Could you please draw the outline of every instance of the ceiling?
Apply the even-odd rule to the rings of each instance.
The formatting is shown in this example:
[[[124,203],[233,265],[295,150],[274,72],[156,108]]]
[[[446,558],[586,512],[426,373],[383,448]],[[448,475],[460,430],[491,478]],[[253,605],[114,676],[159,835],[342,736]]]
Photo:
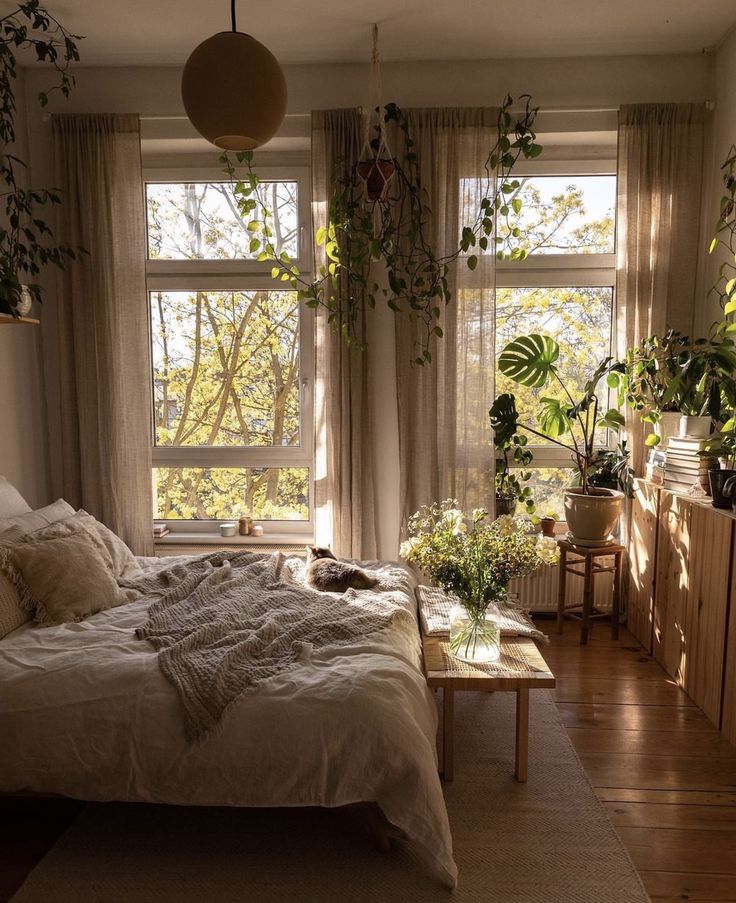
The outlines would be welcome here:
[[[379,23],[381,54],[383,61],[444,60],[680,53],[695,53],[718,46],[736,21],[736,4],[731,0],[523,0],[391,0],[272,0],[266,3],[253,0],[238,0],[238,27],[265,43],[282,63],[364,62],[369,58],[370,24]],[[228,0],[85,0],[49,0],[53,12],[71,31],[87,36],[81,47],[82,65],[181,65],[195,45],[212,33],[230,28]]]

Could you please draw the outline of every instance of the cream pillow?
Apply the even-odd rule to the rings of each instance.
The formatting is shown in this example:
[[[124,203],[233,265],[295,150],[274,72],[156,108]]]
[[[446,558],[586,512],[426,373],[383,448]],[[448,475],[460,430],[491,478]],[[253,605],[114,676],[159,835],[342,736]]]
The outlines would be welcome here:
[[[107,564],[90,534],[81,529],[64,536],[37,540],[29,539],[0,546],[0,570],[19,588],[20,602],[26,608],[34,611],[35,620],[44,626],[82,620],[95,613],[128,602],[128,597],[117,585]]]
[[[0,533],[14,527],[19,527],[25,533],[31,533],[74,514],[74,508],[61,498],[55,502],[40,509],[17,514],[7,517],[0,517]]]

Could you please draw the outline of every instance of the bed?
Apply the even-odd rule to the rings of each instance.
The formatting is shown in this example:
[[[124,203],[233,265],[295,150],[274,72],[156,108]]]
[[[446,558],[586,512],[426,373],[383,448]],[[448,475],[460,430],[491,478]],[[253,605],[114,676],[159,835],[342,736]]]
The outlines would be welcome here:
[[[159,666],[154,647],[134,634],[147,621],[149,602],[144,599],[102,611],[82,621],[47,628],[27,622],[0,641],[0,791],[50,793],[94,801],[142,801],[180,805],[263,807],[321,806],[334,807],[364,802],[377,802],[387,820],[404,834],[411,850],[448,886],[455,886],[457,874],[443,795],[437,772],[435,705],[422,673],[419,633],[403,622],[337,649],[316,651],[309,661],[278,675],[235,701],[218,727],[202,742],[192,743],[186,738],[179,697]],[[401,587],[402,605],[416,617],[413,578],[396,563],[369,562],[365,565]],[[138,559],[147,575],[172,567],[172,559]]]

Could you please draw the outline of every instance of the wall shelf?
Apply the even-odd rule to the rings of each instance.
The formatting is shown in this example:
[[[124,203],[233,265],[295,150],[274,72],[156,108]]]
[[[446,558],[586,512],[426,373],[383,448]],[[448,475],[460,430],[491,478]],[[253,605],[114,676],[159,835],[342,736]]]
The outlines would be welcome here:
[[[8,314],[0,313],[0,325],[26,324],[31,325],[40,325],[40,319],[29,317],[22,317],[16,318]]]

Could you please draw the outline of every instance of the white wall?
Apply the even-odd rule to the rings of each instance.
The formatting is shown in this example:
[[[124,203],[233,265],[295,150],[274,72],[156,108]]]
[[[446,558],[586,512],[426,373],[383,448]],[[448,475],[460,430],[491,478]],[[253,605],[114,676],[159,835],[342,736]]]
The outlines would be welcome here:
[[[383,68],[384,101],[393,100],[404,106],[497,105],[507,92],[515,96],[529,92],[543,110],[612,110],[626,102],[703,101],[712,97],[712,58],[701,55],[612,58],[598,57],[560,59],[386,64]],[[85,68],[77,70],[77,87],[68,103],[56,97],[50,109],[71,112],[137,112],[146,117],[174,117],[145,125],[149,135],[178,134],[185,138],[175,146],[162,141],[157,150],[202,150],[201,143],[186,141],[192,134],[181,120],[183,110],[179,93],[180,71],[172,68]],[[395,370],[392,314],[380,313],[372,325],[372,359],[374,410],[381,424],[374,432],[380,551],[386,557],[396,556],[398,535],[398,437],[394,386]],[[368,65],[364,64],[286,67],[289,96],[288,116],[279,147],[304,147],[299,138],[308,134],[308,113],[313,109],[360,105],[368,100]],[[50,126],[34,109],[29,124],[33,174],[46,179],[50,171]],[[48,80],[42,69],[28,72],[27,93],[30,100]],[[205,158],[216,160],[214,149]]]
[[[48,462],[40,350],[40,329],[31,325],[0,325],[0,472],[16,485],[32,507],[39,507],[49,502],[48,493]],[[16,127],[17,141],[14,151],[22,159],[27,159],[28,148],[23,77],[22,70],[18,78]]]

